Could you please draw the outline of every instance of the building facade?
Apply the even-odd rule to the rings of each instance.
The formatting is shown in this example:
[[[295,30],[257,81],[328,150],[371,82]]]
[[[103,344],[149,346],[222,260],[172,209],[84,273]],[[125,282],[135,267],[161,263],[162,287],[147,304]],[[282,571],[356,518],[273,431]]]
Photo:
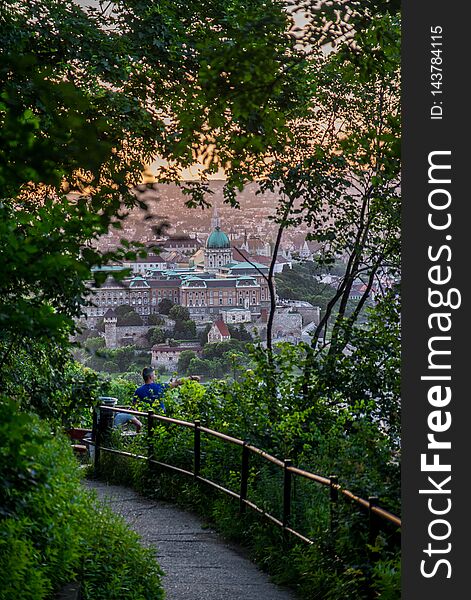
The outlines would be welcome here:
[[[222,320],[227,324],[233,324],[250,323],[252,319],[251,313],[249,309],[231,308],[233,309],[229,309],[221,310],[220,312]]]
[[[197,266],[163,270],[160,257],[153,256],[120,266],[110,267],[110,274],[102,286],[98,288],[90,287],[92,304],[86,308],[87,319],[97,320],[103,317],[108,309],[115,309],[122,305],[130,305],[142,318],[158,312],[160,303],[164,298],[189,309],[191,319],[210,320],[218,319],[222,312],[237,309],[244,312],[243,321],[239,314],[236,322],[248,322],[247,315],[258,315],[271,304],[267,281],[268,267],[264,264],[234,261],[229,237],[219,228],[217,216],[214,220],[215,226],[204,247],[204,270],[201,264]],[[121,271],[125,265],[135,270],[135,276],[119,281],[113,278],[113,269]]]
[[[216,343],[228,341],[231,339],[231,335],[227,326],[224,322],[220,320],[216,320],[209,331],[207,337],[208,343]]]
[[[167,344],[157,344],[152,347],[151,354],[151,365],[153,368],[164,367],[168,372],[176,369],[178,364],[178,360],[182,352],[187,351],[192,351],[199,355],[202,347],[194,345],[187,345],[171,346]]]

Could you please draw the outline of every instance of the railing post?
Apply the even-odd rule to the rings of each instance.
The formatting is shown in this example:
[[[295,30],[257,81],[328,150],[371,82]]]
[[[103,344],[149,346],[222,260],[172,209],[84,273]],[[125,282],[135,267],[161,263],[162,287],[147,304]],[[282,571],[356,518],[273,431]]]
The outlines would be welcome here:
[[[338,493],[338,477],[335,475],[330,475],[329,480],[330,478],[330,526],[332,537],[335,535],[337,529],[338,521],[338,511],[337,513],[338,506],[337,506],[339,494]]]
[[[283,498],[283,537],[284,543],[287,543],[289,537],[287,532],[285,528],[289,526],[290,522],[291,512],[291,484],[292,480],[291,473],[288,468],[292,465],[291,459],[284,459],[284,475]]]
[[[93,418],[93,428],[94,448],[94,474],[95,478],[98,477],[99,471],[100,455],[101,437],[100,418],[99,411],[101,411],[100,407],[96,406],[94,409]]]
[[[149,468],[151,474],[154,466],[151,461],[155,460],[154,435],[155,422],[154,419],[154,412],[150,409],[147,414],[147,452]]]
[[[378,505],[379,501],[379,498],[375,496],[370,496],[368,499],[369,506],[368,510],[369,516],[369,542],[370,546],[374,545],[376,538],[379,532],[379,524],[377,515],[373,512],[372,508]]]
[[[201,435],[200,428],[201,424],[199,420],[195,420],[194,423],[194,476],[195,478],[199,477],[200,473],[201,459]]]
[[[114,412],[110,410],[100,410],[100,427],[102,436],[101,439],[102,444],[107,442],[105,438],[109,436],[113,427],[114,419]],[[99,400],[102,405],[112,408],[118,403],[118,399],[113,397],[99,397]]]
[[[240,505],[239,510],[240,514],[244,514],[246,510],[246,505],[244,501],[247,499],[248,486],[249,466],[249,450],[247,446],[247,442],[245,440],[242,447],[241,479],[240,490]]]
[[[94,470],[95,477],[98,476],[100,457],[100,449],[103,444],[106,444],[110,437],[112,426],[113,428],[114,416],[113,411],[105,409],[105,406],[114,407],[117,402],[117,399],[112,397],[99,397],[98,400],[104,405],[103,407],[99,405],[97,408],[99,412],[96,418],[96,432],[95,447]]]
[[[368,554],[370,565],[368,576],[368,598],[372,599],[376,596],[373,591],[373,563],[380,557],[374,549],[375,542],[380,529],[379,526],[379,517],[373,512],[372,508],[378,505],[379,501],[378,497],[374,496],[368,497],[369,535],[368,541],[369,543],[369,547]]]

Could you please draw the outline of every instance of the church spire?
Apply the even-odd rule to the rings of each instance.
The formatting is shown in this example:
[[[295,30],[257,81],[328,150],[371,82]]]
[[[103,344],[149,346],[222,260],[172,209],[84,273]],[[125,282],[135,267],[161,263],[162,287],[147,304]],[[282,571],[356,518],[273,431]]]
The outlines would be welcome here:
[[[220,228],[220,218],[218,212],[216,204],[214,207],[213,214],[211,221],[211,229],[213,230],[217,228],[217,227]]]

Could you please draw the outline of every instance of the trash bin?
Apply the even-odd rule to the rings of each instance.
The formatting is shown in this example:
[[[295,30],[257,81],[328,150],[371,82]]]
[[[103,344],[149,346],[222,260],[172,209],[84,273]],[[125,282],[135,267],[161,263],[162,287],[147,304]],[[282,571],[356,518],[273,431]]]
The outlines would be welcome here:
[[[111,430],[113,426],[115,413],[112,411],[102,411],[98,410],[97,419],[97,423],[102,433],[107,432]],[[99,397],[99,407],[100,405],[112,407],[116,406],[118,399],[113,397]],[[100,421],[103,419],[103,422]]]

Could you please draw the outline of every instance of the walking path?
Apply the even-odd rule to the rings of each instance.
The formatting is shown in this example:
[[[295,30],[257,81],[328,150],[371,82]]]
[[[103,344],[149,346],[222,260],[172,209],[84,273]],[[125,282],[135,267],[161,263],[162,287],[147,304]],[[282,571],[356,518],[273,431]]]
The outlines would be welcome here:
[[[117,513],[123,516],[129,524],[141,537],[144,544],[155,547],[158,561],[166,574],[163,580],[167,600],[296,600],[294,593],[271,583],[267,575],[262,572],[245,557],[241,549],[223,540],[213,530],[203,529],[197,517],[170,504],[144,498],[131,489],[119,486],[114,486],[96,481],[86,481],[87,487],[96,491],[100,499],[106,503]]]

